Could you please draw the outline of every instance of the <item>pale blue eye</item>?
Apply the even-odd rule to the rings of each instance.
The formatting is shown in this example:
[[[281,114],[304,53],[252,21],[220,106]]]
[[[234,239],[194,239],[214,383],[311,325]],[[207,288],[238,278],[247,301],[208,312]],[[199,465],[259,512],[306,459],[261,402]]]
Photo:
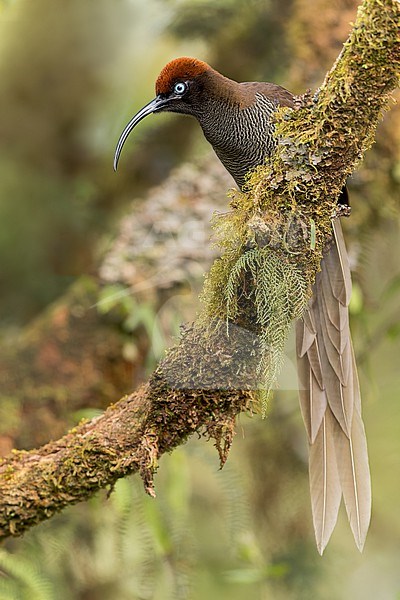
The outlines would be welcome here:
[[[183,82],[177,82],[174,86],[174,88],[173,89],[176,94],[181,95],[185,93],[187,89],[187,84]]]

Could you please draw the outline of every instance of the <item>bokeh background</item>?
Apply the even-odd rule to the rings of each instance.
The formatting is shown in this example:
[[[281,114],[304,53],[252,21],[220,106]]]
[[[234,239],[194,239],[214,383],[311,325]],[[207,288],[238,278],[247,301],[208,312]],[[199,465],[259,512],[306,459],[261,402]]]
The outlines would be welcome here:
[[[154,80],[166,61],[181,55],[198,56],[235,80],[271,80],[300,93],[317,87],[345,41],[358,4],[355,0],[39,0],[0,0],[0,450],[4,455],[13,447],[30,448],[59,436],[81,419],[93,416],[144,380],[179,328],[179,323],[195,317],[203,274],[211,259],[204,222],[214,208],[227,210],[226,189],[232,184],[216,163],[193,120],[169,115],[148,117],[126,144],[117,176],[112,169],[114,147],[122,127],[139,108],[154,97]],[[344,513],[322,559],[314,546],[308,488],[307,449],[293,383],[290,343],[286,371],[266,419],[242,415],[228,464],[220,472],[215,449],[205,439],[193,440],[161,460],[155,501],[145,496],[138,477],[119,481],[109,499],[102,492],[87,503],[75,506],[0,548],[0,600],[153,600],[380,599],[400,599],[400,305],[400,109],[394,105],[378,129],[376,144],[349,183],[353,215],[344,223],[353,269],[352,328],[359,367],[373,483],[373,516],[364,554],[357,553]]]

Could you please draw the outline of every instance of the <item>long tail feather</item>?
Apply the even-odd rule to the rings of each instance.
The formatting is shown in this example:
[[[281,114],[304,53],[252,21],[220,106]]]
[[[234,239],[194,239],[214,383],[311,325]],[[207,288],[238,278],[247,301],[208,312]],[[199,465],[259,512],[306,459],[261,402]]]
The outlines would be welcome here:
[[[348,305],[351,293],[351,280],[349,264],[340,222],[336,220],[333,224],[334,239],[331,246],[321,262],[321,272],[317,274],[312,297],[304,317],[296,324],[297,351],[301,409],[309,440],[309,464],[311,499],[314,527],[318,551],[322,554],[336,523],[342,491],[351,528],[358,548],[362,550],[370,522],[371,504],[371,489],[366,439],[361,414],[361,406],[359,386],[349,327]]]
[[[371,516],[371,488],[368,455],[365,432],[360,410],[360,399],[357,376],[355,369],[354,355],[353,360],[355,380],[354,382],[355,408],[353,416],[350,440],[335,423],[334,434],[335,451],[340,470],[340,477],[344,500],[349,521],[357,547],[362,551],[368,530]]]
[[[309,460],[309,468],[310,486],[313,520],[316,541],[318,552],[322,554],[329,540],[336,523],[342,494],[335,451],[333,431],[333,422],[334,418],[328,407],[324,416],[314,443],[310,445]]]

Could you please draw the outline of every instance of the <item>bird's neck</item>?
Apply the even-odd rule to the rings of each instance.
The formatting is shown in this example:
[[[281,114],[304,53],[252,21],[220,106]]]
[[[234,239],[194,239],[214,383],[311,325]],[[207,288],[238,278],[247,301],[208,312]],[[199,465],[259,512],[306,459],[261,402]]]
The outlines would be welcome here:
[[[274,129],[272,117],[276,107],[272,101],[261,94],[257,94],[252,90],[240,90],[240,84],[227,80],[221,93],[208,94],[206,100],[202,103],[201,110],[195,115],[201,126],[204,134],[225,167],[234,178],[239,187],[243,186],[245,174],[251,169],[262,163],[267,155],[271,153],[276,144],[273,135]]]

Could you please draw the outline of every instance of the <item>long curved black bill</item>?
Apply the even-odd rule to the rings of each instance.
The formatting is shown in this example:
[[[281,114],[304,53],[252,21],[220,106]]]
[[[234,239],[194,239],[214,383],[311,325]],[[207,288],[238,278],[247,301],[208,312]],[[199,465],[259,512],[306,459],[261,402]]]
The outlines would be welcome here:
[[[166,100],[161,98],[157,96],[157,97],[150,102],[139,111],[129,122],[126,126],[121,134],[116,147],[114,158],[114,170],[117,170],[119,160],[121,152],[126,140],[131,132],[134,128],[144,117],[157,111],[162,109],[166,105]]]

